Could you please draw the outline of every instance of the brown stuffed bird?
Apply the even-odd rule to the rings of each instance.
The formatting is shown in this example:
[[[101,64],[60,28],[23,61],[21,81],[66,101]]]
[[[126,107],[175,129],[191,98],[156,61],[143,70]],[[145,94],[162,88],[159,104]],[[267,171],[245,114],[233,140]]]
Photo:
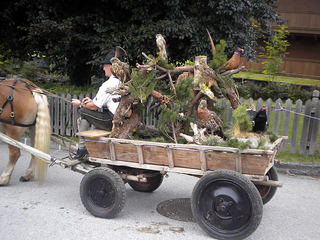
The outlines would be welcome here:
[[[114,75],[123,83],[127,82],[128,81],[130,77],[130,73],[129,66],[125,63],[120,61],[117,57],[112,57],[110,61],[112,65],[111,67],[111,71],[113,75]]]
[[[156,34],[156,41],[157,47],[158,47],[160,52],[159,53],[160,56],[165,60],[167,59],[166,44],[166,42],[164,38],[161,34]]]
[[[240,48],[237,48],[233,55],[223,66],[219,68],[219,72],[222,73],[226,71],[233,70],[238,68],[240,64],[240,54],[244,52],[244,50]]]
[[[221,97],[223,96],[221,91],[216,81],[217,77],[215,71],[206,64],[204,64],[206,63],[195,66],[196,69],[200,71],[201,75],[199,80],[196,83],[197,79],[194,79],[194,83],[200,87],[200,89],[203,85],[204,83],[210,90],[212,86],[212,88],[215,95],[216,93],[217,97]]]
[[[219,117],[215,112],[211,111],[207,108],[207,101],[203,99],[204,100],[201,100],[197,110],[198,125],[203,128],[204,127],[213,134],[219,135],[220,137],[224,137],[222,129],[223,125],[223,123]]]

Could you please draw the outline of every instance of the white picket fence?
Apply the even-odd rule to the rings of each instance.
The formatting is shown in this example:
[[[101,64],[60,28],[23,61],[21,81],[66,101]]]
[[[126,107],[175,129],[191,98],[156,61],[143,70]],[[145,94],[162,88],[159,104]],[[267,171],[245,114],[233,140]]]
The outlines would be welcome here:
[[[258,110],[265,106],[267,107],[267,112],[269,127],[273,132],[283,136],[289,136],[289,138],[283,146],[282,151],[288,150],[292,153],[298,153],[306,155],[312,155],[319,154],[320,145],[319,141],[320,111],[319,91],[315,90],[313,93],[313,98],[303,103],[300,99],[294,103],[289,99],[284,102],[280,99],[273,102],[270,98],[265,101],[259,98],[256,103],[256,109]],[[77,126],[76,121],[79,116],[76,109],[74,109],[69,101],[62,100],[64,98],[70,100],[73,98],[81,99],[86,96],[80,95],[60,94],[59,97],[49,97],[49,101],[51,118],[51,124],[53,133],[64,136],[73,136],[77,131]],[[157,117],[159,109],[159,105],[157,105],[156,101],[151,98],[147,101],[145,113],[142,117],[142,121],[147,125],[157,126]],[[232,127],[232,116],[233,110],[225,99],[220,99],[217,105],[223,109],[220,115],[221,119],[226,123],[228,127]],[[247,101],[253,101],[252,98]],[[241,102],[245,101],[241,98]]]

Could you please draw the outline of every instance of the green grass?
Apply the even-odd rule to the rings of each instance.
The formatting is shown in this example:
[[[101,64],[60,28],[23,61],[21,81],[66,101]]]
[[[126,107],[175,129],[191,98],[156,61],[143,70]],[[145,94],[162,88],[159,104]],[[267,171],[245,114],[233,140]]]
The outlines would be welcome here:
[[[299,78],[283,76],[277,76],[274,81],[275,82],[287,83],[299,85],[316,86],[320,87],[320,80],[311,79],[305,78]],[[248,79],[264,81],[271,81],[270,76],[263,74],[254,73],[248,72],[239,72],[241,73],[234,74],[233,77],[237,78]]]
[[[319,154],[313,155],[308,155],[294,154],[287,152],[282,152],[275,158],[283,162],[292,162],[308,164],[320,164],[320,156]]]

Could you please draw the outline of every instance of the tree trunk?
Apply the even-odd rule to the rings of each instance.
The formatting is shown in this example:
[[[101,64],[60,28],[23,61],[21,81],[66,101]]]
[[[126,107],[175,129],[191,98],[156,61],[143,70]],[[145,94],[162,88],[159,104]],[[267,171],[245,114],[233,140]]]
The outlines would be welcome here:
[[[141,124],[139,120],[139,116],[136,112],[134,106],[134,102],[135,102],[134,98],[130,95],[126,95],[121,98],[119,105],[114,115],[113,122],[113,126],[111,134],[113,138],[119,138],[126,139],[133,134],[134,130],[138,128]]]

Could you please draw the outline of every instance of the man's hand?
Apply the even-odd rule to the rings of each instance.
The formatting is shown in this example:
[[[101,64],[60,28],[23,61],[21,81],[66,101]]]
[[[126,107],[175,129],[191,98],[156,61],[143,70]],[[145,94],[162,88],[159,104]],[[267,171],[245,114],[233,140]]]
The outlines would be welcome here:
[[[98,108],[93,102],[93,100],[88,97],[86,97],[82,99],[81,104],[82,107],[92,110],[97,110]]]
[[[81,104],[81,101],[78,99],[72,99],[71,104],[72,102],[72,104],[75,108],[79,108]]]

